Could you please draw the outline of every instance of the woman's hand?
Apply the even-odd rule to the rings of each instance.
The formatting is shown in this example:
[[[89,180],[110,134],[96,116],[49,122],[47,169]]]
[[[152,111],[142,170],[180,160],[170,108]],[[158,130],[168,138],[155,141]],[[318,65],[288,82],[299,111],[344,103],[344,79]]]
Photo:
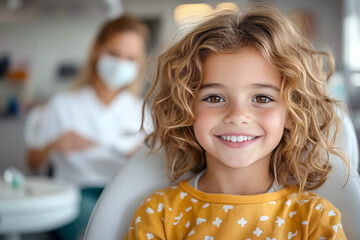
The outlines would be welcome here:
[[[68,153],[72,151],[76,151],[83,150],[87,148],[91,147],[95,144],[93,142],[85,138],[74,132],[71,131],[63,135],[53,142],[49,144],[43,149],[28,149],[27,156],[27,163],[29,167],[33,170],[37,169],[46,162],[47,163],[50,152],[54,150],[63,153]]]
[[[53,144],[52,149],[58,151],[62,153],[67,153],[73,151],[77,151],[86,149],[91,147],[95,144],[92,141],[87,139],[72,131],[70,131],[58,138]]]

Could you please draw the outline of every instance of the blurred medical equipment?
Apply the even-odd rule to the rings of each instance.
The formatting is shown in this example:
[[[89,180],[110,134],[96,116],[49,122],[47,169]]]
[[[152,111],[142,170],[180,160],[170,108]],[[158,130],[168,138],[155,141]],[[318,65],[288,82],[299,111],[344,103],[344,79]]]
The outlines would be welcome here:
[[[78,190],[71,184],[60,183],[44,177],[28,177],[21,187],[18,186],[21,176],[19,179],[19,172],[9,168],[4,175],[5,179],[0,179],[0,235],[4,235],[4,240],[21,240],[20,234],[44,232],[56,229],[72,221],[78,216],[79,210],[79,204],[80,198]],[[9,183],[11,180],[11,186]]]

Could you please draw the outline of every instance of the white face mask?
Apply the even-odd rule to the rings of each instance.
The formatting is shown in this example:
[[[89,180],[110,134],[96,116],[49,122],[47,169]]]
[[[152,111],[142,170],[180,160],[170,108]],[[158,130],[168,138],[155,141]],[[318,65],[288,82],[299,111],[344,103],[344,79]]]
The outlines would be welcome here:
[[[99,59],[96,66],[97,73],[108,88],[117,90],[129,84],[135,80],[138,74],[139,68],[138,64],[134,61],[131,61],[117,58],[107,54],[103,54]]]

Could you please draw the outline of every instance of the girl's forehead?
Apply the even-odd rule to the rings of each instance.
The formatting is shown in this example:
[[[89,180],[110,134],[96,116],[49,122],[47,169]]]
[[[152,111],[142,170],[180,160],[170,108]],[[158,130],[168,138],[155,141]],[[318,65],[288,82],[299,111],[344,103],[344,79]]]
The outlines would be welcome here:
[[[202,84],[207,83],[213,83],[222,82],[225,84],[231,84],[233,85],[247,83],[270,83],[279,88],[281,81],[280,72],[274,67],[255,49],[250,47],[240,49],[239,51],[228,53],[216,53],[210,54],[204,62],[203,69]]]

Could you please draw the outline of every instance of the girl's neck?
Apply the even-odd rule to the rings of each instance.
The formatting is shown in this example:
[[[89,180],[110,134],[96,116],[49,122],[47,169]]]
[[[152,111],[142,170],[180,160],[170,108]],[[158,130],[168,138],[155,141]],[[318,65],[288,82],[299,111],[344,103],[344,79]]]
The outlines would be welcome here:
[[[94,89],[96,94],[103,105],[108,106],[116,97],[122,90],[123,89],[118,90],[114,90],[110,89],[107,87],[105,85],[98,77],[94,77],[93,82],[92,80],[92,85]]]
[[[244,169],[221,169],[208,166],[206,171],[199,181],[198,186],[199,190],[209,193],[225,194],[236,195],[253,195],[265,193],[269,190],[272,185],[273,181],[271,175],[270,177],[269,168],[262,168],[256,165],[254,166],[250,166]]]

